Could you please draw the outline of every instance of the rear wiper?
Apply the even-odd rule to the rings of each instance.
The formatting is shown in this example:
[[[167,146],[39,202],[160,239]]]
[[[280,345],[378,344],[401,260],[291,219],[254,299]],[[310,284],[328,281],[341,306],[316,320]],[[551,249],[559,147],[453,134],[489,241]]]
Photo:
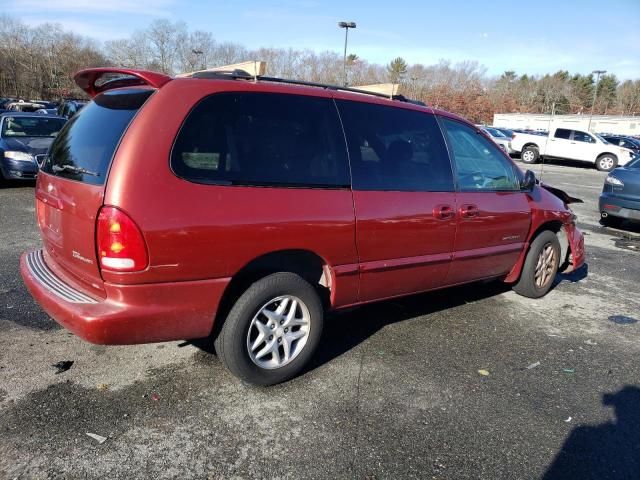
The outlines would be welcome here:
[[[84,174],[95,176],[100,176],[100,174],[96,172],[90,171],[81,167],[74,166],[74,165],[65,164],[61,166],[57,165],[52,165],[52,170],[57,173],[64,171],[69,171],[73,173]]]

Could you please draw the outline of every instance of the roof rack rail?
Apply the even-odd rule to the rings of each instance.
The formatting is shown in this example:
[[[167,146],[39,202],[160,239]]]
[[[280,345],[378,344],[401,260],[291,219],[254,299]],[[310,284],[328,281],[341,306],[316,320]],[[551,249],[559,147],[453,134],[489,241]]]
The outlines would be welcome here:
[[[396,94],[390,95],[378,92],[374,92],[353,87],[344,87],[335,85],[313,82],[260,75],[254,76],[242,70],[236,69],[232,71],[206,71],[194,72],[190,78],[209,79],[229,79],[265,81],[285,84],[323,88],[327,90],[351,92],[410,103],[422,106],[427,106],[424,102],[409,99],[402,95]]]
[[[243,80],[264,81],[294,85],[315,87],[330,90],[356,93],[405,102],[422,106],[426,106],[425,102],[409,99],[404,96],[397,93],[399,85],[390,83],[384,84],[365,85],[361,87],[350,87],[299,80],[268,76],[264,75],[266,68],[266,62],[252,61],[235,64],[180,74],[178,77],[196,78],[203,79],[222,79]]]

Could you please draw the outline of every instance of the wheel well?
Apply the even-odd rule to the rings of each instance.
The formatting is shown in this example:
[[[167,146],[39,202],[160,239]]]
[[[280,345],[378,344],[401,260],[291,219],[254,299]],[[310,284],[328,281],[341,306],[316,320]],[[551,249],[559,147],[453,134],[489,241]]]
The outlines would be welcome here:
[[[538,145],[534,143],[528,143],[524,145],[523,144],[522,150],[526,149],[528,147],[533,147],[537,149],[539,149]]]
[[[608,155],[612,156],[617,160],[618,156],[614,154],[609,152],[603,152],[597,156],[597,159],[599,159],[604,156]]]
[[[570,245],[565,230],[561,221],[550,221],[539,226],[531,237],[530,236],[529,245],[541,232],[548,230],[555,233],[559,241],[561,250],[560,255],[561,262],[559,271],[564,270],[563,266],[567,261]]]
[[[268,253],[256,258],[249,262],[233,276],[223,295],[217,310],[212,334],[215,337],[236,300],[255,282],[271,274],[279,272],[289,272],[298,274],[316,288],[324,307],[328,307],[330,303],[331,277],[327,262],[321,257],[311,251],[303,250],[284,250]]]

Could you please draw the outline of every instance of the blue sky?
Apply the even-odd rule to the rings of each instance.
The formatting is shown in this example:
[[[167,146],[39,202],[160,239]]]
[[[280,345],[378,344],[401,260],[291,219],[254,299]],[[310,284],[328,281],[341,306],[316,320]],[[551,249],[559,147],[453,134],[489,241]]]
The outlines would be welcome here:
[[[338,30],[337,22],[341,20],[357,21],[357,29],[349,34],[349,51],[372,62],[387,63],[396,56],[402,56],[410,63],[432,64],[443,58],[453,61],[475,60],[487,67],[489,74],[496,75],[506,70],[537,74],[566,69],[572,72],[587,73],[595,69],[605,69],[623,79],[640,79],[640,0],[600,0],[450,1],[412,0],[408,1],[284,0],[245,1],[241,0],[0,0],[0,11],[30,23],[57,22],[79,34],[90,36],[100,41],[125,37],[159,17],[185,21],[190,28],[211,31],[217,40],[239,42],[248,47],[287,47],[342,51],[344,30]]]

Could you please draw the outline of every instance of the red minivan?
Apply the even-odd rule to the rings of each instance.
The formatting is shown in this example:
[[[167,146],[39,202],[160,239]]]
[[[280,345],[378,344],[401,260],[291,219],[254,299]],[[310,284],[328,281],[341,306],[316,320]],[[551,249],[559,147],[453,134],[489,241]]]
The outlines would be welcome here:
[[[531,172],[523,173],[500,148],[473,125],[456,115],[415,104],[401,97],[389,98],[345,88],[244,75],[240,72],[195,74],[189,78],[172,78],[155,72],[106,68],[80,71],[74,79],[94,100],[68,122],[53,143],[36,182],[36,207],[44,248],[21,256],[21,273],[32,295],[57,322],[93,344],[128,344],[211,337],[220,358],[233,374],[248,382],[267,386],[293,377],[309,360],[320,341],[324,312],[484,279],[499,279],[513,285],[514,291],[529,297],[542,297],[551,287],[557,271],[578,268],[584,261],[583,237],[567,204],[573,200],[561,191],[537,183]]]

